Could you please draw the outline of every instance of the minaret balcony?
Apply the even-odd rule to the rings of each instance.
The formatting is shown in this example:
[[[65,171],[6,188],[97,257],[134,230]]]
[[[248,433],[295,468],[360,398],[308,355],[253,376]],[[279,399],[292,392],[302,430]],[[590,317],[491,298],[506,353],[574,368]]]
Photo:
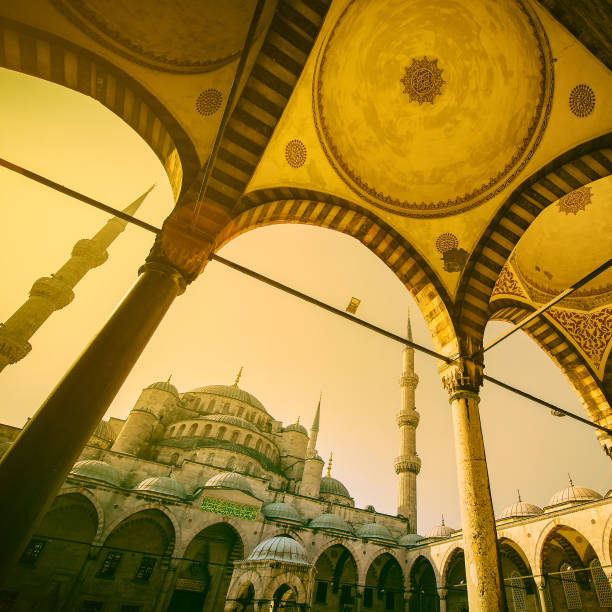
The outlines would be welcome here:
[[[45,299],[53,305],[54,309],[58,310],[69,304],[74,298],[74,294],[70,287],[60,280],[54,277],[44,277],[36,280],[30,292],[30,297],[37,297]]]
[[[397,415],[396,420],[398,427],[402,427],[407,426],[415,428],[418,426],[420,419],[419,413],[415,410],[401,410]]]
[[[414,373],[404,373],[400,378],[399,383],[401,387],[407,387],[413,389],[417,387],[419,381],[419,377]]]
[[[403,455],[396,457],[394,462],[395,466],[395,470],[396,474],[399,474],[407,472],[411,472],[415,474],[419,474],[421,467],[421,461],[417,454],[413,455]]]

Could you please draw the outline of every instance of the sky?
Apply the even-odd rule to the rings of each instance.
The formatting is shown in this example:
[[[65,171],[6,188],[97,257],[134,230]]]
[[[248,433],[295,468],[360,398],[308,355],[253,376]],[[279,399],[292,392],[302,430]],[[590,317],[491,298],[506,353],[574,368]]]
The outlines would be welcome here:
[[[310,425],[319,395],[323,394],[318,452],[326,459],[333,450],[333,475],[346,485],[360,508],[372,503],[379,512],[396,514],[397,482],[392,460],[399,454],[399,434],[394,418],[400,406],[401,345],[216,263],[212,262],[171,308],[106,414],[125,419],[143,387],[170,376],[181,393],[207,384],[232,384],[241,366],[245,367],[239,386],[255,395],[276,419]],[[171,190],[160,162],[144,141],[124,122],[93,99],[42,80],[0,69],[0,156],[109,205],[122,208],[155,183],[137,216],[159,227],[173,205]],[[357,240],[331,230],[291,224],[256,229],[234,239],[218,253],[343,310],[353,295],[362,300],[357,316],[403,336],[410,310],[415,341],[433,349],[431,338],[415,302],[391,270]],[[547,409],[486,383],[482,390],[480,407],[495,513],[516,500],[518,488],[524,500],[542,506],[573,477],[574,483],[605,493],[612,485],[610,465],[591,428],[570,419],[552,417]],[[33,414],[129,289],[153,242],[152,233],[130,225],[109,249],[109,261],[89,273],[77,287],[75,301],[52,316],[30,341],[34,349],[25,359],[0,373],[0,422],[20,427]],[[110,216],[0,167],[0,189],[3,197],[0,235],[3,287],[0,297],[0,321],[6,320],[25,299],[34,280],[58,270],[78,239],[92,236]],[[423,464],[418,480],[418,531],[423,534],[444,516],[447,524],[458,529],[460,518],[450,406],[432,358],[417,353],[415,367],[420,380],[415,396],[421,419],[417,432],[417,448]],[[530,338],[520,332],[487,353],[486,373],[583,416],[581,404],[561,372]],[[495,338],[509,326],[494,321],[487,326],[485,341]]]

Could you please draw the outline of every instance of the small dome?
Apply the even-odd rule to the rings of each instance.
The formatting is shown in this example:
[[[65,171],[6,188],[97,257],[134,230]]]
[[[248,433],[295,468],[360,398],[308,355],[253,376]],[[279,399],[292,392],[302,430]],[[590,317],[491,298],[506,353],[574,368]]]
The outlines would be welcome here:
[[[222,472],[212,477],[206,482],[205,487],[210,488],[215,488],[236,489],[253,496],[253,492],[247,479],[235,472]]]
[[[359,537],[366,539],[389,541],[396,542],[397,540],[393,536],[387,527],[379,523],[373,522],[361,525],[356,529],[355,534]]]
[[[304,435],[308,436],[308,433],[305,427],[298,422],[297,423],[291,424],[284,428],[283,431],[285,432],[289,432],[291,431],[300,433]]]
[[[210,385],[193,389],[188,393],[201,393],[210,394],[237,400],[248,404],[265,412],[267,412],[263,405],[259,400],[249,393],[241,389],[234,385]]]
[[[201,417],[205,420],[224,423],[241,427],[252,431],[257,433],[261,433],[261,430],[253,424],[246,420],[239,417],[232,415],[218,414],[208,415],[210,416]]]
[[[588,488],[570,484],[570,486],[558,491],[550,500],[548,505],[551,506],[567,503],[582,503],[595,500],[602,499],[602,496],[597,492]]]
[[[442,524],[434,527],[427,532],[425,536],[427,538],[440,538],[438,539],[446,538],[451,536],[454,530],[443,523]]]
[[[309,565],[304,548],[298,542],[287,536],[275,536],[258,544],[246,559],[249,561],[265,561],[272,560],[298,564]]]
[[[353,533],[353,530],[349,524],[340,516],[330,512],[324,513],[314,518],[310,522],[309,527],[313,529],[320,529]]]
[[[72,475],[84,477],[103,482],[119,488],[121,480],[119,473],[115,469],[105,462],[97,460],[84,460],[76,463],[71,470]]]
[[[178,399],[179,395],[178,391],[175,386],[165,380],[164,382],[155,382],[150,385],[145,389],[153,389],[158,390],[165,391],[172,394]]]
[[[508,506],[504,509],[498,519],[517,518],[535,516],[543,513],[542,509],[535,505],[520,500]]]
[[[261,512],[268,519],[273,519],[297,523],[303,524],[303,521],[295,507],[291,504],[284,502],[273,502],[262,507]]]
[[[375,512],[375,509],[373,505],[366,505],[365,508],[366,511],[371,512]]]
[[[405,546],[410,547],[418,545],[420,541],[424,539],[421,535],[409,533],[404,535],[398,540],[399,544]]]
[[[329,494],[341,496],[351,499],[349,492],[345,486],[339,481],[329,476],[321,478],[320,489],[320,494]]]
[[[104,421],[100,421],[94,432],[92,436],[108,442],[114,442],[116,438],[116,435],[109,423]]]
[[[187,494],[183,486],[178,481],[171,477],[157,476],[159,477],[151,477],[144,480],[138,484],[135,490],[157,493],[181,499],[185,499]]]

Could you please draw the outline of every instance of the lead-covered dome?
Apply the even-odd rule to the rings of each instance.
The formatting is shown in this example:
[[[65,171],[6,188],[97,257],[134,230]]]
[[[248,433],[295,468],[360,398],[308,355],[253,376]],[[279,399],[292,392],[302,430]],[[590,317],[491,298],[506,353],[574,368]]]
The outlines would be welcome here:
[[[563,489],[554,494],[550,500],[548,505],[551,506],[569,503],[581,503],[602,499],[601,494],[591,489],[584,487],[571,485]]]
[[[446,538],[451,536],[454,530],[448,526],[446,526],[443,521],[442,524],[434,527],[427,532],[425,536],[427,538],[436,538],[441,539]]]
[[[289,425],[282,430],[285,432],[297,432],[305,435],[308,436],[308,433],[305,427],[298,422]]]
[[[177,388],[168,381],[161,381],[150,384],[146,389],[151,389],[165,391],[172,394],[177,398],[179,398],[179,394]]]
[[[330,512],[324,513],[314,518],[310,522],[309,527],[313,529],[319,529],[344,532],[349,533],[353,533],[353,530],[349,524],[343,518],[336,514]]]
[[[520,500],[504,508],[504,509],[498,519],[518,518],[535,516],[543,513],[543,510],[537,506]]]
[[[424,538],[421,535],[409,533],[400,537],[398,541],[399,544],[404,546],[411,547],[418,545]]]
[[[391,533],[387,527],[379,523],[372,522],[360,525],[355,531],[355,535],[361,538],[372,540],[398,542]]]
[[[187,499],[187,494],[183,486],[178,481],[171,477],[167,476],[158,476],[145,479],[138,484],[135,490],[161,494],[182,499]]]
[[[118,472],[111,466],[105,462],[97,460],[84,460],[76,463],[71,470],[72,475],[88,478],[109,484],[113,486],[119,487],[121,482],[121,478]]]
[[[348,489],[338,480],[329,476],[321,478],[320,489],[320,494],[326,494],[337,495],[351,499]]]
[[[223,472],[214,476],[207,481],[205,485],[206,488],[219,488],[239,490],[249,495],[253,496],[253,492],[247,479],[235,472]]]
[[[307,559],[305,550],[298,542],[287,536],[275,536],[258,544],[253,550],[247,558],[248,561],[267,561],[272,560],[305,565],[309,564]]]
[[[116,435],[109,423],[104,421],[100,421],[95,430],[92,436],[111,443],[115,441]]]
[[[273,502],[263,506],[261,510],[262,514],[268,519],[285,521],[295,523],[303,524],[304,522],[296,508],[291,504],[284,502]]]
[[[243,428],[248,429],[257,433],[261,433],[261,430],[251,423],[246,420],[239,417],[233,415],[219,414],[214,414],[212,415],[203,417],[205,420],[217,422],[238,426]]]
[[[191,390],[189,393],[202,393],[224,397],[240,401],[246,403],[267,413],[266,409],[260,401],[251,394],[234,385],[210,385]]]

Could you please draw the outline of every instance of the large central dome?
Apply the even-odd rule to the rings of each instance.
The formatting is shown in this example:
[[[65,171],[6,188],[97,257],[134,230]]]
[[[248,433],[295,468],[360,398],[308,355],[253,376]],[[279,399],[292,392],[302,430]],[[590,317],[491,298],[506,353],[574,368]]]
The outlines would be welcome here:
[[[534,13],[523,0],[440,0],[352,0],[343,11],[319,56],[313,87],[316,127],[327,156],[345,182],[364,199],[380,207],[409,216],[445,216],[477,206],[505,188],[529,158],[542,136],[552,94],[550,55],[545,35]]]
[[[264,406],[256,397],[234,385],[208,385],[210,386],[199,387],[188,392],[191,394],[195,394],[202,393],[212,395],[216,395],[240,401],[248,404],[265,412],[267,412]]]

